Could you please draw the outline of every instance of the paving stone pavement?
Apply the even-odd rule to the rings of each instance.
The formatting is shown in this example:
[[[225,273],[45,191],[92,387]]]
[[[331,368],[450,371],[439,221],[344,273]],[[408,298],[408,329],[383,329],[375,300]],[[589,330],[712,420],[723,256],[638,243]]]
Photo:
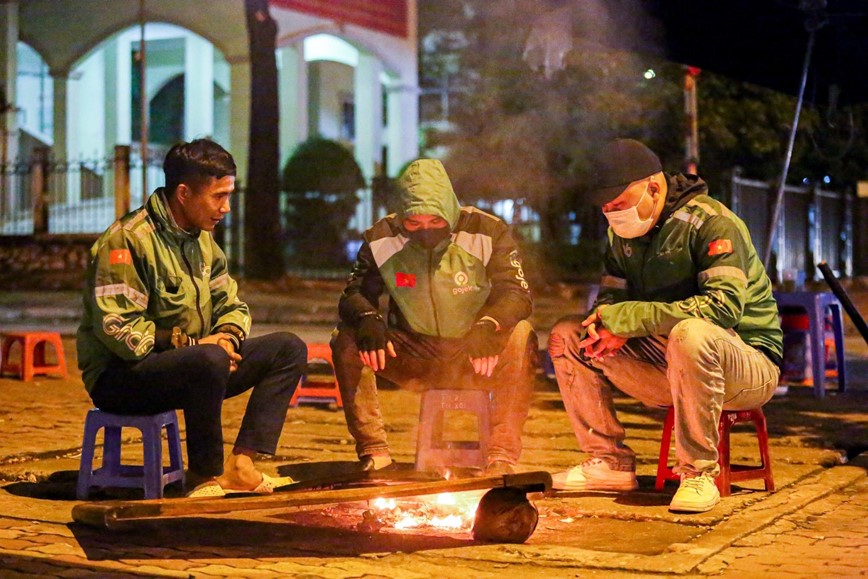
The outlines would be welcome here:
[[[40,377],[28,384],[11,377],[0,378],[0,577],[450,577],[658,577],[662,576],[795,577],[848,577],[868,574],[868,477],[868,457],[859,454],[868,447],[868,347],[848,337],[851,391],[840,395],[832,387],[824,400],[816,400],[808,387],[795,387],[766,406],[777,492],[768,494],[755,481],[742,484],[712,512],[696,515],[674,515],[665,508],[675,488],[671,483],[663,493],[652,492],[663,413],[622,397],[617,400],[630,442],[639,455],[640,492],[628,494],[578,493],[531,497],[541,516],[537,530],[524,545],[475,543],[467,531],[363,532],[356,525],[367,505],[343,505],[296,510],[244,511],[225,515],[132,523],[106,532],[71,522],[84,416],[90,404],[76,371],[66,379]],[[289,411],[276,457],[263,463],[266,472],[306,479],[351,470],[355,454],[341,413],[324,407],[304,406]],[[582,460],[554,384],[540,376],[526,428],[521,470],[561,470]],[[380,395],[395,458],[404,465],[413,463],[419,400],[418,392],[385,389]],[[223,412],[227,449],[240,425],[246,396],[227,401]],[[746,464],[756,460],[755,437],[746,430],[733,434],[733,459]],[[312,325],[301,320],[290,327],[308,341],[324,341],[328,334],[328,325]],[[124,431],[124,456],[140,456],[137,433]],[[135,498],[137,491],[104,491],[92,499]],[[75,368],[74,343],[68,334],[64,341],[70,367]],[[560,306],[543,303],[542,311],[557,312]]]

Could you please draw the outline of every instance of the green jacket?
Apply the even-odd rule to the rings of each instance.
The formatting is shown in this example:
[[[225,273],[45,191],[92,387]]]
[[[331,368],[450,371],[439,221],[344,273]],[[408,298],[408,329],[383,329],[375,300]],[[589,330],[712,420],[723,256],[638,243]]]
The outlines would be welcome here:
[[[228,274],[226,257],[209,232],[186,233],[176,225],[170,213],[163,189],[158,189],[142,207],[128,214],[113,224],[97,241],[92,248],[83,297],[84,314],[76,336],[79,364],[87,390],[91,392],[99,376],[113,358],[131,361],[143,359],[153,351],[168,348],[172,327],[177,326],[194,338],[206,337],[216,328],[225,324],[236,326],[247,336],[251,322],[248,306],[237,297],[237,284]]]
[[[481,317],[492,317],[503,329],[510,329],[531,314],[532,303],[517,247],[506,224],[498,218],[471,207],[460,207],[447,175],[439,161],[421,160],[413,163],[401,177],[401,212],[384,217],[364,233],[362,246],[339,304],[340,317],[346,323],[355,326],[360,316],[378,310],[380,296],[386,291],[389,296],[389,325],[424,335],[448,338],[461,338]],[[448,222],[453,234],[431,251],[411,241],[403,234],[402,221],[407,215],[438,215]]]
[[[614,235],[610,227],[605,263],[606,270],[594,311],[604,304],[611,304],[601,311],[602,325],[616,335],[624,337],[667,335],[679,321],[695,317],[703,318],[723,328],[733,328],[745,342],[764,351],[778,363],[782,355],[782,335],[771,283],[751,241],[750,234],[744,222],[723,204],[708,196],[705,182],[693,175],[669,176],[669,188],[664,209],[655,227],[647,235],[633,239],[624,239]]]

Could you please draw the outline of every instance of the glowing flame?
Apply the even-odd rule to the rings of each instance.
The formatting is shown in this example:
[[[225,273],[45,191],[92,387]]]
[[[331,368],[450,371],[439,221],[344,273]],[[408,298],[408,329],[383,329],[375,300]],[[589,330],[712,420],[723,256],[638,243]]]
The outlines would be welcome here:
[[[477,507],[484,491],[472,491],[460,493],[442,493],[433,497],[417,497],[403,500],[376,498],[371,505],[385,525],[398,530],[412,529],[425,527],[452,530],[469,530],[472,525]]]

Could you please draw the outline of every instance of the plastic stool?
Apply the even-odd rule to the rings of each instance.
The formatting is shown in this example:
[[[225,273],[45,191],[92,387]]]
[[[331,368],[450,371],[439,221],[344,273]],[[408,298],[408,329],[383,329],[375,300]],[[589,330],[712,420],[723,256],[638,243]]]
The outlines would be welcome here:
[[[77,486],[77,499],[86,500],[92,486],[110,487],[143,488],[145,499],[163,498],[163,486],[176,481],[184,481],[183,460],[176,412],[172,410],[154,415],[116,415],[92,408],[86,418],[81,461]],[[144,465],[121,465],[121,433],[123,426],[141,430],[144,453]],[[105,428],[102,467],[93,471],[93,464],[96,435],[101,428]],[[162,431],[164,427],[167,433],[170,463],[168,470],[164,469],[162,462]]]
[[[332,370],[331,375],[318,373],[308,373],[309,368],[302,377],[290,401],[290,406],[295,407],[303,403],[324,404],[335,403],[338,408],[343,408],[342,399],[335,374],[331,349],[328,344],[315,343],[308,345],[308,354],[307,358],[308,364],[313,361],[320,360],[327,362]]]
[[[67,377],[67,369],[63,347],[59,332],[13,332],[5,335],[2,344],[2,366],[0,366],[0,375],[8,373],[18,374],[25,381],[31,381],[35,375],[55,373],[63,377]],[[9,359],[9,355],[12,345],[19,341],[22,345],[21,360],[13,365]],[[56,365],[46,365],[45,358],[45,350],[46,344],[51,344],[54,348],[57,360]]]
[[[811,346],[813,387],[815,396],[822,399],[825,394],[825,321],[827,307],[831,313],[836,355],[838,379],[838,392],[846,392],[846,376],[844,350],[843,321],[842,310],[840,303],[832,292],[826,292],[795,291],[797,292],[773,292],[779,308],[786,307],[797,307],[805,310],[809,319],[809,334]]]
[[[488,443],[490,431],[491,398],[488,390],[431,389],[424,392],[421,399],[420,422],[417,443],[415,467],[417,471],[427,471],[445,467],[484,468],[487,463]],[[444,419],[446,411],[461,411],[475,414],[477,421],[478,441],[443,441]]]
[[[731,483],[748,480],[763,479],[767,493],[775,490],[768,445],[768,437],[765,417],[761,409],[723,411],[719,422],[718,464],[720,468],[720,473],[715,482],[721,496],[729,496],[731,492]],[[753,422],[757,433],[761,464],[757,467],[738,465],[730,465],[730,433],[733,425],[741,422]],[[679,476],[667,465],[674,423],[674,407],[670,407],[665,420],[659,456],[655,490],[662,490],[667,480],[679,480]]]

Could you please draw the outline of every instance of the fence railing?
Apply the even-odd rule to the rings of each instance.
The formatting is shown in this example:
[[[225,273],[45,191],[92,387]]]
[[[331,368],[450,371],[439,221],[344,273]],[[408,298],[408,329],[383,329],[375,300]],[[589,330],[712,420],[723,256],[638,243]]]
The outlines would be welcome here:
[[[162,160],[159,150],[153,149],[145,161],[128,146],[116,146],[112,157],[83,160],[56,159],[51,157],[49,148],[37,147],[29,159],[0,165],[0,235],[62,234],[67,233],[101,233],[118,217],[143,203],[149,192],[143,192],[142,171],[147,171],[149,190],[163,185]]]
[[[15,235],[82,233],[101,233],[117,218],[144,203],[150,191],[163,184],[162,164],[164,151],[155,147],[142,159],[137,147],[115,146],[111,159],[72,160],[53,159],[47,147],[37,147],[29,160],[0,164],[0,235]],[[787,186],[773,249],[774,260],[769,273],[777,280],[782,280],[784,270],[803,270],[808,280],[820,278],[814,264],[824,259],[837,275],[851,276],[853,269],[853,201],[850,195],[815,187]],[[764,255],[770,209],[775,191],[772,183],[744,178],[738,169],[733,174],[728,202],[731,208],[746,222],[759,255]],[[216,233],[232,263],[243,269],[244,215],[243,189],[239,183],[232,199],[232,212]],[[360,223],[370,219],[371,194],[367,192],[368,214],[359,213],[356,218]],[[143,187],[142,170],[147,172],[147,188]]]
[[[839,192],[824,190],[818,186],[810,187],[787,186],[772,248],[774,257],[769,273],[777,280],[782,280],[784,270],[796,270],[804,272],[807,280],[819,280],[821,276],[815,267],[818,262],[825,260],[837,275],[850,276],[853,270],[853,219],[852,196]],[[764,255],[772,204],[777,190],[772,183],[747,179],[737,169],[733,174],[729,201],[730,208],[744,220],[751,233],[752,240],[760,256]]]

